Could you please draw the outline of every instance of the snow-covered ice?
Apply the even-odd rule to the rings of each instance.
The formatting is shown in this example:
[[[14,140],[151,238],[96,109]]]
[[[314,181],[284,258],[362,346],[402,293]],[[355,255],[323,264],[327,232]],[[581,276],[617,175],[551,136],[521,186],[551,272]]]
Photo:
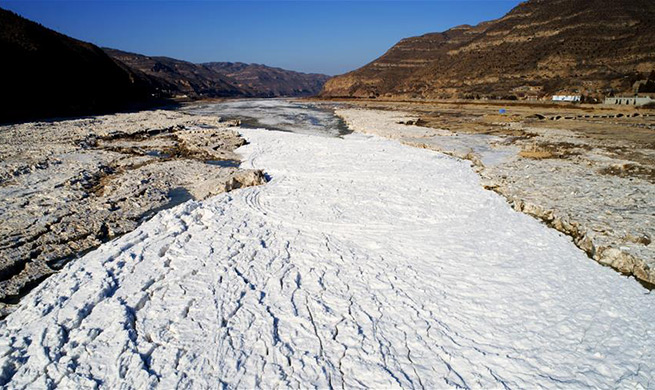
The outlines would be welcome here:
[[[202,202],[189,202],[161,213],[131,233],[106,244],[67,267],[34,290],[0,326],[1,381],[8,388],[46,388],[56,384],[64,388],[266,388],[307,387],[330,388],[655,388],[655,297],[636,282],[589,260],[567,237],[512,209],[499,195],[482,189],[468,162],[368,135],[352,134],[339,139],[242,128],[250,144],[240,149],[246,168],[264,168],[272,179],[268,184],[220,195]]]
[[[655,184],[645,176],[625,174],[632,169],[648,173],[648,164],[638,167],[634,161],[620,158],[613,150],[631,150],[634,156],[655,154],[650,150],[636,147],[633,141],[602,140],[586,136],[584,132],[527,126],[522,122],[505,123],[506,129],[522,136],[496,136],[436,129],[415,125],[419,118],[409,112],[364,109],[340,108],[335,112],[343,118],[354,131],[391,138],[408,145],[434,150],[473,161],[477,171],[483,179],[481,184],[503,195],[514,208],[544,221],[558,230],[574,238],[574,242],[594,260],[625,274],[632,275],[647,285],[655,286],[655,245],[651,245],[655,223]],[[552,158],[535,158],[521,156],[538,150],[545,151]]]

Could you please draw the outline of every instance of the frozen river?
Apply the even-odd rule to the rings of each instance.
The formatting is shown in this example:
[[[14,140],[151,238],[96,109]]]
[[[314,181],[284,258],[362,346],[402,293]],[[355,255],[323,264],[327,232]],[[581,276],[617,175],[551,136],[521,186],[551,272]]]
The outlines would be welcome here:
[[[310,135],[339,137],[352,132],[341,118],[333,114],[334,110],[324,104],[319,105],[281,99],[269,99],[251,100],[237,100],[220,103],[211,103],[194,105],[184,109],[185,112],[201,115],[215,115],[227,120],[238,119],[244,128],[265,128],[271,130],[291,132]]]
[[[240,149],[245,167],[264,169],[272,180],[266,185],[234,191],[200,202],[189,202],[160,213],[133,232],[100,247],[41,284],[22,301],[19,309],[0,324],[0,382],[11,388],[84,387],[119,388],[428,388],[611,388],[655,388],[655,297],[637,283],[588,259],[568,238],[511,209],[500,196],[482,189],[469,163],[426,150],[408,147],[393,141],[328,127],[324,132],[338,137],[244,128],[239,130],[250,143]],[[270,109],[254,103],[226,107],[266,125],[267,121],[293,121],[288,113],[304,107],[276,100],[278,119],[252,113]],[[309,111],[306,118],[324,115],[324,123],[341,123],[327,111]]]

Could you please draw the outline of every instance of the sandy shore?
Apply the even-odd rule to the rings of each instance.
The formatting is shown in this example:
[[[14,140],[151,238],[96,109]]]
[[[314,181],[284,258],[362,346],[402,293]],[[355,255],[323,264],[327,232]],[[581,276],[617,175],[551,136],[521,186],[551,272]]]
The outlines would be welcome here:
[[[508,199],[515,209],[537,217],[550,226],[572,237],[577,246],[598,262],[633,276],[650,289],[655,282],[655,244],[651,245],[655,226],[655,111],[627,108],[581,106],[523,105],[502,106],[498,105],[444,103],[423,104],[355,101],[347,103],[360,109],[338,111],[355,130],[398,140],[406,144],[439,151],[472,161],[483,180],[484,186],[501,194]],[[499,114],[499,108],[505,108],[506,114]]]

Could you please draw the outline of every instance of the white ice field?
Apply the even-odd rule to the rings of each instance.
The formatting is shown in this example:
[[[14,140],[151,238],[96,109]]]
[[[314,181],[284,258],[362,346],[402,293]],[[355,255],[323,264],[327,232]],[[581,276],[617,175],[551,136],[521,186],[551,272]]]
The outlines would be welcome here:
[[[266,185],[234,191],[202,202],[189,202],[160,213],[131,233],[106,244],[74,262],[32,291],[0,326],[0,380],[8,389],[29,388],[240,388],[366,388],[475,389],[600,388],[655,389],[655,296],[636,282],[587,258],[567,237],[514,210],[499,196],[483,189],[468,162],[372,136],[353,134],[338,138],[250,129],[239,129],[250,144],[240,149],[246,167],[264,169],[272,180]]]

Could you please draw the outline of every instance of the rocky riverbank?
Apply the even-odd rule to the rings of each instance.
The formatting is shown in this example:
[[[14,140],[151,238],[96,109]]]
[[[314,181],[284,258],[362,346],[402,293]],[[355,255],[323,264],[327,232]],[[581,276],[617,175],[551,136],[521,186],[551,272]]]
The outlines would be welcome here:
[[[0,207],[0,315],[6,315],[20,296],[71,260],[100,244],[132,230],[159,210],[192,199],[201,199],[236,188],[261,184],[265,181],[262,171],[239,169],[239,158],[233,151],[246,142],[231,127],[234,123],[222,122],[216,117],[196,116],[170,111],[146,111],[137,113],[111,115],[64,121],[27,123],[0,127],[0,196],[3,201]]]
[[[386,104],[368,103],[368,110],[346,109],[338,111],[354,130],[396,139],[406,144],[439,151],[472,161],[482,178],[482,184],[507,198],[515,209],[536,217],[552,227],[572,237],[576,245],[601,264],[608,265],[625,274],[633,276],[650,289],[655,282],[655,245],[651,244],[655,222],[655,144],[651,141],[655,130],[655,117],[644,111],[581,110],[576,108],[511,107],[506,115],[500,115],[497,107],[449,104],[439,105]]]

